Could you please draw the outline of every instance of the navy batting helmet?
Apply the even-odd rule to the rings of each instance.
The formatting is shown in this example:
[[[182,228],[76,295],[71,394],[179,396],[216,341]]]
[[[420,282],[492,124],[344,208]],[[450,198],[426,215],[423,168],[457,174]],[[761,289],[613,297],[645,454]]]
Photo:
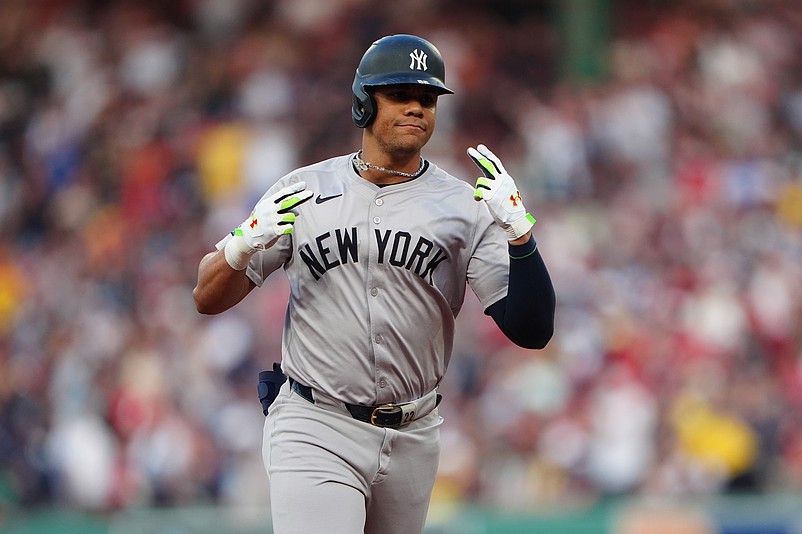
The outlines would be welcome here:
[[[376,113],[376,103],[369,91],[370,87],[403,84],[427,85],[436,88],[439,94],[454,94],[445,85],[445,66],[440,53],[435,46],[424,39],[412,35],[398,34],[381,38],[373,43],[363,56],[358,66],[352,86],[353,97],[352,118],[358,127],[363,128],[370,124]]]

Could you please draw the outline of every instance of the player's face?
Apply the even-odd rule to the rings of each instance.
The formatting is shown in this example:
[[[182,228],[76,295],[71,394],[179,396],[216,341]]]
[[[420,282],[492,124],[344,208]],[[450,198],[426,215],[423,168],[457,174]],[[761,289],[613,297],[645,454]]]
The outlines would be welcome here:
[[[376,88],[374,95],[377,106],[376,117],[370,127],[372,133],[384,151],[393,154],[414,154],[420,151],[429,140],[434,130],[436,121],[436,107],[438,94],[436,90],[422,85],[396,85]]]

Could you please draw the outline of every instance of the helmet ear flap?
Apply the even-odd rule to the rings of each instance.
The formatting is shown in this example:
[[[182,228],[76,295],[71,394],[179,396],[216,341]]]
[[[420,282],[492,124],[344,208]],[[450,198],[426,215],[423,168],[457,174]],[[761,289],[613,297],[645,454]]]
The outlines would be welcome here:
[[[365,128],[372,122],[375,117],[377,105],[372,95],[361,87],[354,90],[352,109],[352,118],[355,124],[360,128]]]

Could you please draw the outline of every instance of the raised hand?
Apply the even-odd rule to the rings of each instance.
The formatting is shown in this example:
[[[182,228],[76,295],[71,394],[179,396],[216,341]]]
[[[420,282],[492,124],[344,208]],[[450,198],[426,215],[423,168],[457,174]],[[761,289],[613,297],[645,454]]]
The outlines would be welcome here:
[[[497,224],[504,229],[510,241],[517,239],[525,235],[532,227],[536,221],[532,215],[526,212],[521,196],[512,178],[507,172],[498,157],[484,145],[480,144],[475,148],[471,147],[467,148],[467,154],[482,171],[484,176],[478,178],[475,185],[474,198],[478,201],[484,201]]]

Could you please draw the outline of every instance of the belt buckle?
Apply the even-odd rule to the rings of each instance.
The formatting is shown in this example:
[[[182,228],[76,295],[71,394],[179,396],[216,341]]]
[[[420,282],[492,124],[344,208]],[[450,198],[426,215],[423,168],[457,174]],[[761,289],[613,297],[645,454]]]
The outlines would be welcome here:
[[[395,404],[390,403],[386,403],[375,407],[372,412],[370,418],[370,422],[373,426],[386,427],[395,427],[400,426],[400,422],[394,425],[384,425],[378,424],[376,420],[377,416],[381,413],[385,413],[389,414],[400,413],[402,410],[400,406]]]

